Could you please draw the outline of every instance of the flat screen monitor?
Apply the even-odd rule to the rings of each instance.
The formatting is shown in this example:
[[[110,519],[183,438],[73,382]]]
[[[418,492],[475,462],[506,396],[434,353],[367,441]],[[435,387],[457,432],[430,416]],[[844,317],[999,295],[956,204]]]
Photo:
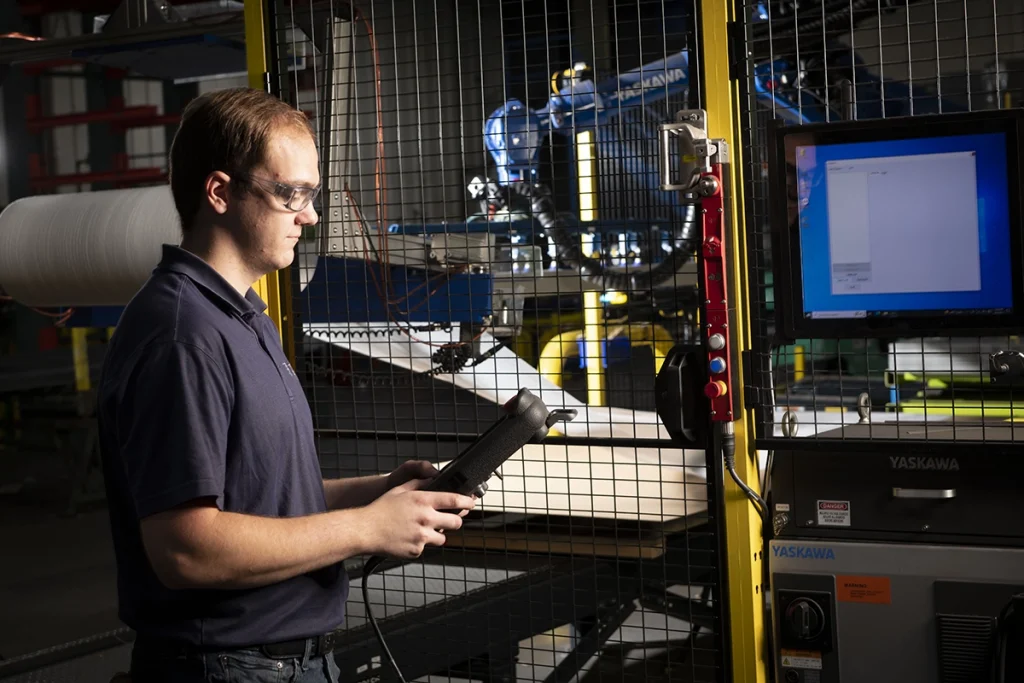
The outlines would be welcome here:
[[[777,319],[784,339],[884,337],[915,335],[954,336],[1024,332],[1022,269],[1020,157],[1022,120],[1020,109],[985,112],[795,126],[774,123],[770,131],[772,156],[769,166],[772,205],[774,297]]]

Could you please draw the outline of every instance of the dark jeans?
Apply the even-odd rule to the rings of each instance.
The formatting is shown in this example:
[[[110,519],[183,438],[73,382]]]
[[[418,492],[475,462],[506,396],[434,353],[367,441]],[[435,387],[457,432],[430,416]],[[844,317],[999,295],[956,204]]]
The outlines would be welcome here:
[[[242,649],[218,652],[181,654],[175,655],[137,643],[132,654],[132,683],[339,683],[339,669],[332,655],[288,658],[269,658],[256,649]]]

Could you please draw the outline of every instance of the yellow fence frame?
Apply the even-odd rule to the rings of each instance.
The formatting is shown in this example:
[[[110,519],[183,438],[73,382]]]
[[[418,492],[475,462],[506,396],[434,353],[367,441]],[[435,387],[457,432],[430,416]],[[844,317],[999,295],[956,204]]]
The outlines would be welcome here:
[[[741,136],[738,116],[740,99],[739,82],[731,78],[731,27],[737,19],[733,0],[700,0],[698,30],[700,34],[701,60],[702,107],[706,110],[709,137],[726,141],[730,155],[727,202],[730,220],[727,226],[726,247],[729,251],[730,302],[736,314],[732,324],[736,349],[734,364],[740,353],[751,348],[748,319],[749,307],[745,232],[743,228],[742,165],[739,155]],[[749,500],[728,475],[725,479],[725,538],[729,617],[729,630],[725,635],[729,644],[733,682],[738,683],[760,683],[767,680],[765,641],[762,531],[759,517]],[[741,479],[755,486],[759,478],[758,458],[754,448],[753,414],[747,406],[742,406],[735,422],[736,472]],[[741,367],[736,367],[740,388],[744,383]]]
[[[258,90],[268,90],[268,48],[272,43],[272,39],[268,39],[268,28],[266,23],[265,0],[244,0],[244,16],[246,57],[249,87]],[[255,284],[253,289],[267,304],[266,313],[278,330],[286,356],[294,366],[294,336],[291,328],[292,312],[290,268],[286,268],[266,275]]]

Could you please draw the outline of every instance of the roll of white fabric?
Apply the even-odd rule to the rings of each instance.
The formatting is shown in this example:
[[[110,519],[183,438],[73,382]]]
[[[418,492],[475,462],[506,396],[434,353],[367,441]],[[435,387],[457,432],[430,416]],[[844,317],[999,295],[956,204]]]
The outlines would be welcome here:
[[[34,307],[125,305],[148,278],[160,259],[163,243],[178,244],[181,238],[180,222],[168,185],[146,188],[25,197],[10,204],[0,215],[0,285],[15,301]]]

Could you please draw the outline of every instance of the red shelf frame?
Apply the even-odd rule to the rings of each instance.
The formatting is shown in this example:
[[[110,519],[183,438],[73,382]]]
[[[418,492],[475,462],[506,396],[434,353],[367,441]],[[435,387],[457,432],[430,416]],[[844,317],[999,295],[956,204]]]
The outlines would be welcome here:
[[[156,114],[153,106],[154,113],[148,117],[141,116],[137,118],[125,120],[114,120],[110,122],[111,128],[117,131],[123,131],[132,128],[139,128],[172,125],[180,123],[181,115],[177,113],[169,114]]]
[[[118,155],[115,159],[115,168],[107,171],[87,172],[62,175],[49,175],[40,155],[32,153],[29,157],[29,181],[33,191],[37,192],[51,190],[61,186],[97,183],[110,183],[119,188],[137,184],[166,182],[169,176],[164,169],[152,167],[138,168],[129,168],[127,155]]]
[[[30,178],[30,185],[35,191],[53,189],[60,186],[96,183],[111,183],[119,185],[131,185],[139,183],[150,183],[165,182],[168,174],[161,168],[137,168],[131,169],[73,174],[54,176],[39,176]]]
[[[158,116],[158,108],[152,105],[129,107],[124,107],[122,102],[115,102],[113,106],[108,109],[47,116],[42,116],[40,99],[38,95],[29,95],[26,99],[26,129],[31,133],[38,133],[55,127],[95,123],[116,123],[123,128],[136,126],[138,121],[152,120]]]

